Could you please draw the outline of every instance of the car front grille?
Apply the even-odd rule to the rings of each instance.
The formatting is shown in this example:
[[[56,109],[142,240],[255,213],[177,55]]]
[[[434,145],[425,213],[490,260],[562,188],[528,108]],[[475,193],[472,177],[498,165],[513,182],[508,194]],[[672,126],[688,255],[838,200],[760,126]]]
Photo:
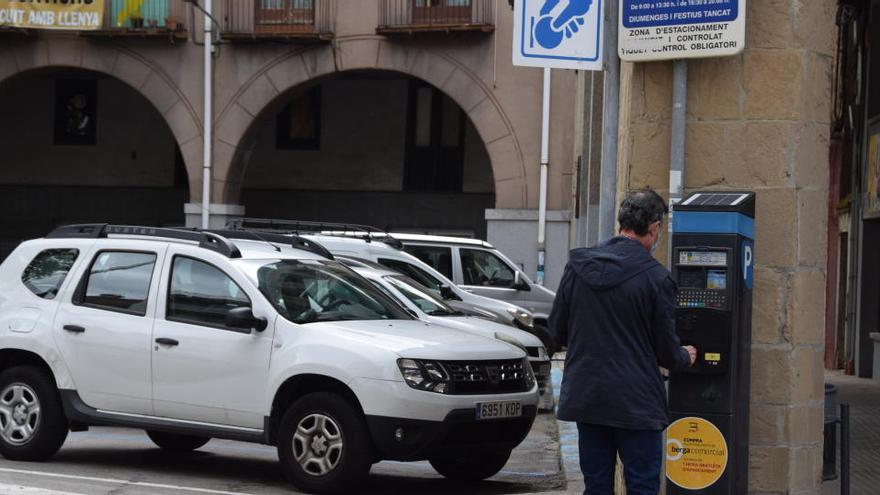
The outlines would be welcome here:
[[[440,362],[450,376],[452,385],[450,393],[456,395],[485,394],[499,394],[529,391],[528,371],[525,360],[519,359],[515,360],[467,361],[446,361]]]

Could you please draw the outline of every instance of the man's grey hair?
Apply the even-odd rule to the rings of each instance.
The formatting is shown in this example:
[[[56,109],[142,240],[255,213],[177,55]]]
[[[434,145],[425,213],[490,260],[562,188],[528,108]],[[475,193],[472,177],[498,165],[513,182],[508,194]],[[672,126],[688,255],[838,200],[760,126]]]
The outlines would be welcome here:
[[[649,188],[630,192],[622,202],[619,209],[618,220],[621,230],[631,230],[640,236],[647,235],[650,224],[663,219],[664,215],[668,212],[668,207],[665,201],[656,192]]]

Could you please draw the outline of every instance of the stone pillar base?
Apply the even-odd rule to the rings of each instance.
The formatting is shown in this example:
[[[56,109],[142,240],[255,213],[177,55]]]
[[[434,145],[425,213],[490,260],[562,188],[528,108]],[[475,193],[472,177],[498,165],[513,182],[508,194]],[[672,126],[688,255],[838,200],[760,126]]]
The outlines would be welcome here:
[[[524,270],[527,275],[534,280],[536,275],[538,245],[537,241],[538,227],[538,209],[488,209],[484,211],[487,224],[487,240]],[[555,291],[558,285],[568,259],[570,222],[571,213],[567,210],[547,210],[545,248],[545,287]]]
[[[227,204],[219,204],[211,203],[209,211],[210,215],[209,220],[209,227],[212,229],[220,229],[225,228],[228,220],[243,217],[245,213],[245,208],[243,205]],[[202,204],[198,203],[185,203],[184,208],[186,227],[201,227]]]

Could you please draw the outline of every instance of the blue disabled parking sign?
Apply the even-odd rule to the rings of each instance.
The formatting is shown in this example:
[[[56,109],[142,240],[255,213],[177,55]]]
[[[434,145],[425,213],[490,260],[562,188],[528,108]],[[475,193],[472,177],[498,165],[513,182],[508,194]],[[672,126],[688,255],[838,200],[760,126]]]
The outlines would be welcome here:
[[[591,70],[603,70],[603,28],[603,0],[518,0],[515,4],[514,23],[513,65],[526,66]]]

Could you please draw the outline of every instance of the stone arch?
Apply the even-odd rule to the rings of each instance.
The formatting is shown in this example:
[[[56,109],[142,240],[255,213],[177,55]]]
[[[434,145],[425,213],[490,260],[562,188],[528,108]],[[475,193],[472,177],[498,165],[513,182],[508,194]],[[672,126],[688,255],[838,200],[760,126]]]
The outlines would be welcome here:
[[[88,41],[72,36],[60,36],[51,38],[40,39],[27,43],[32,45],[30,52],[23,43],[14,50],[9,50],[6,56],[13,59],[10,64],[0,63],[0,67],[18,67],[9,73],[0,73],[0,82],[35,70],[59,68],[72,68],[95,72],[111,76],[125,83],[151,103],[162,116],[172,133],[181,151],[187,171],[191,201],[197,201],[201,196],[202,127],[199,115],[178,85],[158,64],[141,54],[112,43]]]
[[[524,208],[527,203],[526,168],[519,142],[512,124],[502,106],[489,87],[472,71],[459,61],[445,54],[412,46],[398,44],[376,36],[362,36],[337,40],[336,44],[305,48],[289,52],[266,64],[244,83],[217,115],[215,150],[214,193],[219,202],[237,204],[248,155],[253,145],[250,133],[257,123],[282,105],[284,96],[292,89],[321,77],[352,70],[375,70],[395,72],[415,77],[427,82],[444,92],[464,110],[486,146],[494,176],[496,201]]]

